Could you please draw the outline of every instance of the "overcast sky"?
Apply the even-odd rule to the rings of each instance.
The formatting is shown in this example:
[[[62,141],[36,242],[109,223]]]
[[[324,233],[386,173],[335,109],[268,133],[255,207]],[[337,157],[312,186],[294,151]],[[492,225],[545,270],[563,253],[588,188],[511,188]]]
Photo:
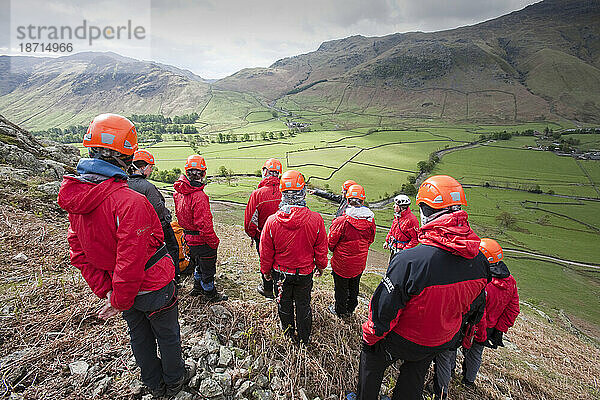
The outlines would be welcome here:
[[[136,43],[98,40],[93,46],[75,50],[112,50],[124,55],[161,62],[188,69],[205,78],[220,78],[247,67],[266,67],[281,58],[313,51],[324,41],[355,35],[380,36],[398,32],[443,30],[480,22],[520,9],[535,2],[531,0],[302,0],[295,1],[275,0],[208,0],[204,1],[178,0],[109,0],[79,1],[13,0],[11,4],[11,35],[15,32],[16,25],[28,23],[47,24],[76,23],[84,17],[100,26],[125,23],[129,18],[137,25],[143,25],[149,34],[147,40]],[[17,44],[13,38],[11,49],[0,43],[0,54],[14,54],[18,51]]]

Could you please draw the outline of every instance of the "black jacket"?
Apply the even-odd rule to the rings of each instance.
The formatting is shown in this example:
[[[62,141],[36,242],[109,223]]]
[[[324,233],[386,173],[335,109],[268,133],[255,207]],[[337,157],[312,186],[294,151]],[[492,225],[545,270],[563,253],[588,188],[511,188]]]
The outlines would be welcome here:
[[[337,194],[332,193],[318,189],[314,189],[314,195],[339,203],[338,211],[337,209],[335,216],[338,217],[345,214],[345,211],[348,206],[347,200],[344,196]]]
[[[142,175],[136,174],[128,176],[128,184],[131,189],[145,196],[149,201],[155,210],[162,225],[170,224],[172,217],[171,212],[166,207],[164,198],[157,188]]]

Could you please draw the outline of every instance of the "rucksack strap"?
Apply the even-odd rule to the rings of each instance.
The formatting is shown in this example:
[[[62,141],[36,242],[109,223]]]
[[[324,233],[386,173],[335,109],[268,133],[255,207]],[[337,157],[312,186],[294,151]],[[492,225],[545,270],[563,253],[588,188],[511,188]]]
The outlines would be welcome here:
[[[152,267],[153,266],[160,260],[167,255],[168,255],[168,251],[167,247],[165,243],[163,243],[156,251],[152,257],[148,260],[145,266],[145,271]]]

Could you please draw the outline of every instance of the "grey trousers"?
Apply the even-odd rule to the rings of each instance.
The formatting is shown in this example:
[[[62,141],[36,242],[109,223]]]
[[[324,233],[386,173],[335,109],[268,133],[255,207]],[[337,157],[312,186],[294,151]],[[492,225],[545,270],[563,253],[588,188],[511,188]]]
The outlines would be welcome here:
[[[442,398],[448,393],[448,389],[452,374],[456,366],[457,349],[453,350],[447,350],[439,354],[435,357],[434,374],[434,393]],[[477,342],[473,342],[472,346],[469,350],[464,350],[464,359],[462,369],[463,379],[469,382],[474,382],[481,364],[484,345]]]

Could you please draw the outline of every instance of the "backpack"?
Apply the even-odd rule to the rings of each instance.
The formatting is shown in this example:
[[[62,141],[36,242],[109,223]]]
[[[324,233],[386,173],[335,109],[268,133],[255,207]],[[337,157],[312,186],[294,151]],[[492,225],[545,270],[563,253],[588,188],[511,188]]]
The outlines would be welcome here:
[[[191,267],[190,263],[191,259],[189,253],[189,248],[184,239],[184,229],[179,225],[177,221],[172,221],[171,224],[177,241],[179,246],[179,268],[180,272],[185,272],[190,267]],[[190,268],[192,271],[193,273],[193,268]]]

